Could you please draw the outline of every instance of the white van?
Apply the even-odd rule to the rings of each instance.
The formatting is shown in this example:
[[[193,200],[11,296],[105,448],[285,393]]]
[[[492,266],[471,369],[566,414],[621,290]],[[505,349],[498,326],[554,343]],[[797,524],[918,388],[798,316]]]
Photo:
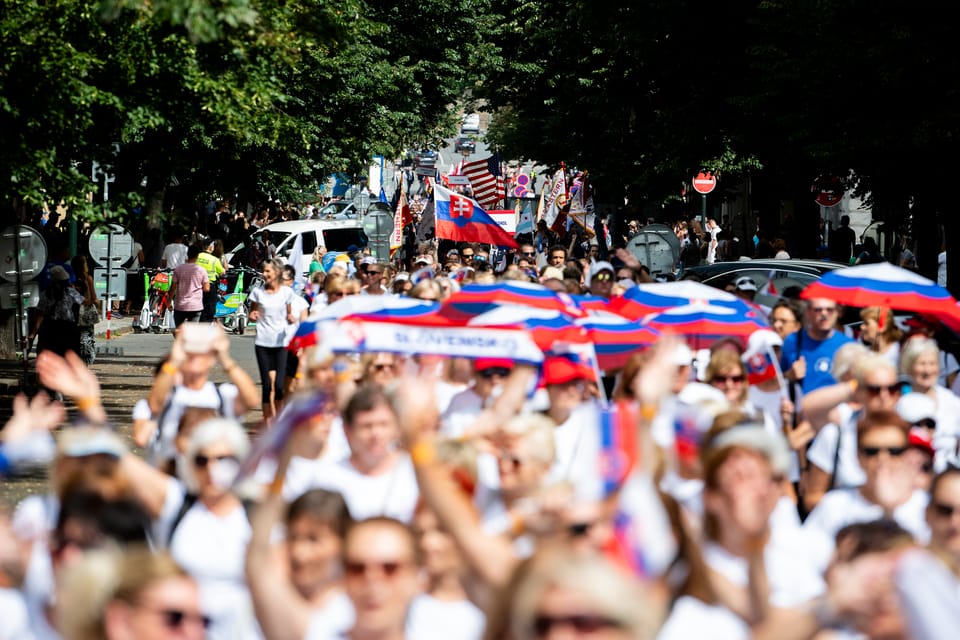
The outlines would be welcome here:
[[[464,115],[461,127],[461,133],[469,133],[480,134],[480,113],[472,113]]]
[[[328,251],[345,252],[351,246],[362,247],[367,244],[367,238],[362,227],[362,222],[359,218],[338,220],[310,219],[279,222],[268,225],[257,233],[268,232],[271,244],[276,248],[277,256],[286,263],[297,236],[302,236],[302,256],[299,267],[301,273],[307,275],[313,252],[317,246],[324,246]],[[243,245],[239,245],[228,255],[228,259],[241,249]]]

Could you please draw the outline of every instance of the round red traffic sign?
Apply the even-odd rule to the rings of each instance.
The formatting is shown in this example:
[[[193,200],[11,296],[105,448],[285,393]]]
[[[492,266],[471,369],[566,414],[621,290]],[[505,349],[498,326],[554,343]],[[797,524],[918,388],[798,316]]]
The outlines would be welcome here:
[[[701,171],[693,178],[692,185],[695,191],[702,194],[708,194],[715,189],[717,181],[711,171]]]
[[[819,176],[814,182],[811,190],[815,195],[815,200],[820,206],[827,207],[835,206],[841,202],[844,194],[844,186],[842,180],[836,176]]]

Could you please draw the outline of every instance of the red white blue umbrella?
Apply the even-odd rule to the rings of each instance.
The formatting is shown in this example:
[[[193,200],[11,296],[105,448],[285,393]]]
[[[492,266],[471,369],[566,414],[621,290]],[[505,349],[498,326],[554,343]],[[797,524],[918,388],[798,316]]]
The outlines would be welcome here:
[[[675,282],[643,284],[627,289],[621,297],[611,300],[610,310],[629,319],[641,319],[648,315],[679,306],[694,304],[705,304],[731,307],[744,314],[757,313],[746,302],[728,292],[691,280],[684,280]]]
[[[475,316],[503,305],[515,305],[526,306],[548,311],[554,311],[574,316],[585,315],[570,295],[553,291],[539,284],[515,281],[507,281],[488,284],[467,284],[459,291],[452,294],[442,302],[443,306],[451,315],[458,313],[471,316]]]
[[[660,336],[660,332],[655,328],[633,321],[628,320],[619,315],[607,312],[596,312],[576,320],[575,324],[584,329],[587,338],[594,346],[599,367],[607,371],[622,368],[632,354],[653,344]]]
[[[643,319],[643,326],[654,328],[663,334],[680,335],[692,340],[699,346],[706,346],[713,341],[729,337],[745,337],[757,330],[770,328],[766,321],[754,313],[744,313],[732,307],[709,304],[692,304],[671,308],[648,316]]]
[[[819,280],[808,285],[801,294],[802,299],[828,298],[842,304],[857,307],[879,307],[934,315],[943,314],[956,317],[957,313],[957,302],[949,292],[932,281],[911,271],[884,262],[833,270],[823,275]]]
[[[353,295],[344,297],[320,310],[301,323],[288,346],[293,351],[311,346],[317,343],[324,327],[348,317],[363,314],[381,314],[384,321],[407,322],[433,313],[439,309],[440,305],[434,302],[410,298],[386,295],[376,296]]]

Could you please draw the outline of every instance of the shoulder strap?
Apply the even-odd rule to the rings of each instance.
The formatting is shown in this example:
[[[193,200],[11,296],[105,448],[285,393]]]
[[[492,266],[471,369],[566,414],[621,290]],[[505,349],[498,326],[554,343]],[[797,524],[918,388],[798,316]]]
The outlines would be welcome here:
[[[184,496],[183,501],[176,515],[171,523],[166,542],[168,549],[172,541],[176,529],[188,511],[195,505],[199,498],[197,494],[189,493]]]
[[[837,424],[837,443],[834,452],[832,469],[828,486],[828,491],[835,489],[836,483],[837,473],[840,455],[840,451],[843,433],[842,425]]]

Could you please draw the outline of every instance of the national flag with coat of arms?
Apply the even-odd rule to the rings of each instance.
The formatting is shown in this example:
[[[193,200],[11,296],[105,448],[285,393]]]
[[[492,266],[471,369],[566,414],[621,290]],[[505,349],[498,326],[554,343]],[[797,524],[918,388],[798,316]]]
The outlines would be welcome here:
[[[463,163],[459,171],[469,179],[474,196],[477,202],[485,209],[495,208],[500,200],[504,199],[505,195],[504,181],[500,166],[499,156],[495,154],[484,160],[480,160]]]
[[[435,231],[436,237],[462,242],[477,242],[512,248],[518,248],[517,242],[494,221],[475,200],[451,191],[437,184],[434,191],[436,216]]]

